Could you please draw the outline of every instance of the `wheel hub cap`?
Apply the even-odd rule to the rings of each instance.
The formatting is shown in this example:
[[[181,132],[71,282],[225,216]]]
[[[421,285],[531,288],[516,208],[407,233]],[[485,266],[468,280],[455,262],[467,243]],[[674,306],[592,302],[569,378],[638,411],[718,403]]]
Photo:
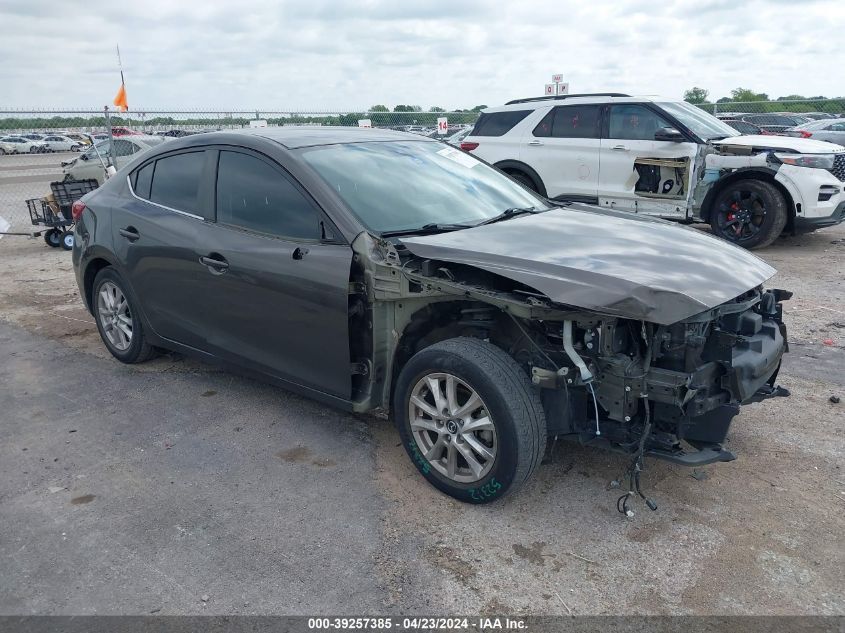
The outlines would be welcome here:
[[[124,351],[131,346],[133,334],[133,319],[129,309],[128,302],[121,289],[111,281],[107,281],[100,286],[97,298],[97,315],[107,342],[119,351]]]
[[[484,402],[472,387],[454,375],[443,373],[431,373],[421,378],[412,389],[409,405],[409,417],[412,434],[422,456],[441,474],[458,483],[472,483],[483,479],[490,471],[495,461],[498,447],[496,428]]]

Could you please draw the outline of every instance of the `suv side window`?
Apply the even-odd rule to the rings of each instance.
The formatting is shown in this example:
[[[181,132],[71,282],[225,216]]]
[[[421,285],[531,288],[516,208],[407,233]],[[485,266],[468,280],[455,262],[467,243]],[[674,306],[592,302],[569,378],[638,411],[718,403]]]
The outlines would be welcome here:
[[[201,215],[199,208],[198,196],[205,160],[205,151],[195,151],[168,156],[156,161],[150,189],[149,201],[177,210],[197,215]]]
[[[532,112],[531,110],[515,110],[509,111],[490,113],[482,113],[469,136],[486,136],[490,137],[501,136],[505,134]]]
[[[600,105],[584,105],[556,106],[546,115],[533,131],[534,137],[579,138],[599,138]]]
[[[608,130],[608,138],[628,140],[654,140],[654,134],[659,128],[674,127],[655,112],[645,106],[634,104],[619,104],[610,106],[610,112]]]
[[[217,182],[217,222],[279,237],[296,239],[315,240],[320,238],[319,216],[314,207],[290,180],[279,170],[263,160],[245,153],[230,151],[221,151],[219,156]]]

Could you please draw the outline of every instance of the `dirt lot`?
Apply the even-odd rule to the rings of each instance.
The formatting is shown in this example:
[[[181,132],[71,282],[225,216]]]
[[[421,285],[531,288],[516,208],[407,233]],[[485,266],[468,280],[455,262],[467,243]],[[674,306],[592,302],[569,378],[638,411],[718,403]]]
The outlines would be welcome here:
[[[107,354],[77,293],[68,252],[47,248],[41,240],[0,238],[0,349],[4,350],[0,396],[0,613],[243,613],[386,612],[582,614],[845,614],[845,491],[843,407],[828,400],[845,392],[845,225],[798,238],[783,238],[760,255],[780,271],[771,285],[796,291],[786,313],[792,348],[781,376],[792,397],[747,406],[735,421],[728,445],[739,459],[696,472],[651,460],[643,481],[661,507],[654,513],[639,505],[634,519],[625,519],[614,509],[618,492],[606,488],[628,463],[618,456],[559,443],[549,463],[522,493],[487,507],[464,506],[431,489],[412,468],[388,420],[347,415],[267,386],[171,355],[134,367],[121,366]]]

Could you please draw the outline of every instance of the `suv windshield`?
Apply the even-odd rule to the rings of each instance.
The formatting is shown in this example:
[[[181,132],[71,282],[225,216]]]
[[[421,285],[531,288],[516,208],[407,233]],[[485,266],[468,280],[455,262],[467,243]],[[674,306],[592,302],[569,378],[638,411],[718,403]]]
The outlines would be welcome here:
[[[512,181],[501,173],[470,155],[441,143],[421,141],[392,141],[342,144],[304,149],[301,156],[341,198],[366,228],[378,233],[418,230],[427,225],[474,225],[499,215],[507,209],[525,209],[532,207],[538,211],[550,208],[545,201]]]
[[[669,114],[673,116],[700,138],[704,140],[712,140],[741,135],[738,131],[701,109],[685,102],[664,102],[656,104]]]

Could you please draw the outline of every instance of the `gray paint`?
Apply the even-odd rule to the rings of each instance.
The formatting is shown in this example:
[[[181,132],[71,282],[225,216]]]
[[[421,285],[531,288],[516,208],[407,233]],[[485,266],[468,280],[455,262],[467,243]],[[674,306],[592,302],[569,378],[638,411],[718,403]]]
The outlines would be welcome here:
[[[614,315],[665,324],[673,323],[725,302],[759,285],[777,272],[756,256],[727,242],[693,229],[660,220],[582,205],[568,207],[466,230],[429,236],[412,237],[401,240],[412,253],[420,257],[475,266],[532,287],[558,303]]]

